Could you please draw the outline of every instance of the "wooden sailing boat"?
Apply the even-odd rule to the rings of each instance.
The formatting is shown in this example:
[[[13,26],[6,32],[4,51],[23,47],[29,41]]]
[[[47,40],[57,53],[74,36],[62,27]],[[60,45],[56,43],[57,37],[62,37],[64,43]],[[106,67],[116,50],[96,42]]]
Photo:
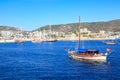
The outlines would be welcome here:
[[[105,54],[101,53],[99,53],[99,51],[94,49],[93,51],[93,49],[89,49],[81,48],[80,45],[80,16],[79,18],[79,27],[78,31],[79,29],[78,33],[79,31],[78,36],[78,46],[76,50],[68,50],[68,53],[71,58],[79,60],[87,60],[100,61],[106,61],[107,55],[108,57],[108,51],[109,53],[110,49],[107,49],[107,52]]]

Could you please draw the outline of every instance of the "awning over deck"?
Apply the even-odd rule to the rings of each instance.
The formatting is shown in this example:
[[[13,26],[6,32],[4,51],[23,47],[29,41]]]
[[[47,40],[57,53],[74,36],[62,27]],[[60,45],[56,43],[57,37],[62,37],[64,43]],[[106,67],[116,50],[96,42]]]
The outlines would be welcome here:
[[[84,52],[93,53],[99,53],[99,51],[94,49],[88,49],[80,48],[76,50],[76,53],[86,53]]]
[[[87,49],[80,48],[76,50],[76,52],[81,53],[83,53],[87,51],[89,49]]]

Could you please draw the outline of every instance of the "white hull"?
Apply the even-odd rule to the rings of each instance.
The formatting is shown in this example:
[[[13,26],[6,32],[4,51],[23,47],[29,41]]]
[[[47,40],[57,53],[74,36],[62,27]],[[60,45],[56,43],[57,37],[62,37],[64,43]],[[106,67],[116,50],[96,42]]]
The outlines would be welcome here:
[[[106,44],[118,44],[115,42],[106,42]]]
[[[19,40],[15,40],[15,42],[20,43],[26,42],[24,40],[20,39]]]
[[[107,56],[93,56],[85,57],[87,56],[82,56],[70,55],[70,57],[74,58],[72,59],[76,59],[89,60],[106,60]]]
[[[44,42],[56,42],[58,40],[54,39],[46,39],[48,40],[44,40]]]
[[[42,42],[44,41],[41,39],[36,39],[32,40],[33,43],[37,43]]]

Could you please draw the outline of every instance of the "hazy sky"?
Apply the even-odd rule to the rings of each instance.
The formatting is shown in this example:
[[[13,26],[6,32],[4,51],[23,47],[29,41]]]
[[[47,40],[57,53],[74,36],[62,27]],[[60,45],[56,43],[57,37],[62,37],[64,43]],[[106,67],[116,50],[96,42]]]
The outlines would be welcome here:
[[[78,16],[81,16],[81,22],[91,22],[102,21],[106,21],[116,19],[120,19],[120,0],[0,0],[0,25],[5,25],[9,26],[18,27],[22,28],[26,30],[33,30],[45,25],[52,24],[62,24],[78,22]]]

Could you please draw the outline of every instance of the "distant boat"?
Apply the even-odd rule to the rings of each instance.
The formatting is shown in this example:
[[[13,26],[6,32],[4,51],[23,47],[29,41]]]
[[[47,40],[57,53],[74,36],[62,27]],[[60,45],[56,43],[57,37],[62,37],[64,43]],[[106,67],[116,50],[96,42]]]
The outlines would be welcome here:
[[[22,43],[26,41],[22,38],[22,31],[20,29],[17,34],[16,39],[13,40],[18,43]]]
[[[79,36],[78,39],[78,47],[74,50],[70,50],[68,49],[69,58],[70,57],[74,59],[81,60],[85,60],[98,61],[106,61],[106,59],[110,50],[110,48],[108,48],[106,53],[102,54],[104,53],[99,53],[99,51],[95,49],[89,49],[81,48],[80,45],[80,16],[79,19],[79,27],[78,31],[79,29],[78,33],[79,31],[78,36]]]
[[[32,42],[34,43],[43,42],[43,40],[41,39],[33,39]]]
[[[43,42],[56,42],[57,40],[54,36],[52,31],[51,28],[51,24],[50,27],[50,31],[48,36],[46,36],[48,37],[44,39]]]
[[[16,39],[15,42],[20,43],[26,42],[24,40],[20,39]]]
[[[107,44],[114,45],[118,43],[115,41],[115,37],[111,36],[110,37],[109,35],[108,40],[105,40],[104,43]]]
[[[56,39],[48,39],[46,40],[42,41],[44,42],[56,42],[58,40]]]
[[[114,40],[116,39],[109,39],[111,40],[107,40],[103,43],[113,45],[117,44],[118,43]]]
[[[107,44],[113,44],[111,45],[118,44],[114,41],[108,41],[104,43]]]

